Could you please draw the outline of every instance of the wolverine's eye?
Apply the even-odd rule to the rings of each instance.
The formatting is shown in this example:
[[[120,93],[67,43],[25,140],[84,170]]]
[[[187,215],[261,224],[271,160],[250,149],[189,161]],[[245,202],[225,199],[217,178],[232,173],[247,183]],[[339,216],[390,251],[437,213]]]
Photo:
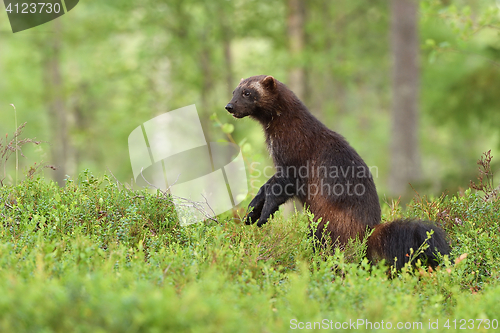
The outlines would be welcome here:
[[[243,91],[243,96],[248,97],[250,96],[250,92],[246,91],[244,93]]]

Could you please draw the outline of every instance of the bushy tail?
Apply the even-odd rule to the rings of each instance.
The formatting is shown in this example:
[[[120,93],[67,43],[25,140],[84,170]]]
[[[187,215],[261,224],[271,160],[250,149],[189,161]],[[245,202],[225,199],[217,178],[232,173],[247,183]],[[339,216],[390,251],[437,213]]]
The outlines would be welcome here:
[[[415,220],[407,220],[401,219],[388,223],[384,223],[376,225],[368,240],[367,256],[369,260],[385,259],[387,263],[396,267],[396,269],[401,269],[413,256],[412,263],[419,259],[434,267],[438,265],[437,256],[437,252],[442,255],[449,254],[450,250],[444,230],[429,221]],[[430,246],[417,255],[417,252],[425,242]],[[428,232],[433,232],[428,240]],[[412,253],[410,249],[414,249]]]

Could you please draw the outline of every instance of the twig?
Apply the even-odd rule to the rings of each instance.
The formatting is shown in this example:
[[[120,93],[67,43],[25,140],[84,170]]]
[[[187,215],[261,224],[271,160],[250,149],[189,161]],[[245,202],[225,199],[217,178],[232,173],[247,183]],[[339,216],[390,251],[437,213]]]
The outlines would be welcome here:
[[[12,138],[9,142],[7,133],[5,139],[5,146],[3,146],[3,138],[0,142],[0,166],[3,162],[3,178],[0,179],[0,186],[3,186],[3,181],[7,177],[6,170],[6,165],[8,160],[12,153],[16,152],[16,157],[18,154],[18,150],[22,157],[25,157],[22,151],[21,147],[28,143],[32,143],[38,145],[43,141],[36,141],[34,137],[33,139],[29,138],[18,140],[18,138],[22,133],[23,130],[26,125],[26,121],[20,125],[14,133]],[[16,180],[17,178],[17,172],[16,174]]]
[[[148,181],[144,176],[143,173],[143,169],[145,168],[141,168],[141,176],[146,183],[152,187],[156,189],[162,193],[165,198],[169,195],[174,198],[175,198],[186,201],[192,205],[186,207],[192,207],[194,208],[204,215],[206,219],[209,219],[218,223],[220,222],[217,219],[210,216],[208,214],[200,203],[189,199],[177,196],[167,193],[170,189],[172,186],[176,184],[180,176],[180,174],[178,175],[176,180],[164,191]],[[204,196],[205,202],[205,203],[210,209],[214,215],[215,217],[215,213],[208,203],[207,199]]]
[[[126,188],[116,177],[111,171],[108,166],[107,168],[106,166],[106,168],[113,178],[114,178],[118,185],[120,185],[124,188],[126,189]]]
[[[18,153],[17,149],[16,150],[16,171],[15,176],[16,174],[15,181],[15,185],[17,185],[18,175]],[[15,116],[15,126],[17,132],[17,111],[14,104],[9,104],[14,108]],[[19,146],[18,145],[18,141],[17,136],[15,136],[15,140],[16,148]]]

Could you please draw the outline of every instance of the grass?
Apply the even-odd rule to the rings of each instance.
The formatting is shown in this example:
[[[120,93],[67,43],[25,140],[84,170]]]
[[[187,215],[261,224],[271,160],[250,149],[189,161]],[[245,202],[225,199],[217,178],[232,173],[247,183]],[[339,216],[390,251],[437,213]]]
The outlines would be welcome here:
[[[219,217],[219,223],[209,222],[180,227],[171,200],[158,193],[129,191],[106,176],[98,178],[86,171],[63,188],[32,175],[15,186],[0,186],[0,332],[286,332],[300,327],[322,329],[345,326],[347,331],[395,330],[401,324],[404,331],[417,332],[435,331],[433,324],[448,332],[460,331],[460,327],[473,327],[476,332],[493,332],[500,318],[498,304],[500,270],[498,258],[500,251],[500,202],[484,196],[480,191],[467,190],[464,194],[431,199],[417,196],[405,212],[397,206],[384,207],[384,218],[415,216],[434,220],[448,230],[452,247],[452,256],[434,271],[421,267],[394,272],[382,264],[371,266],[362,256],[362,244],[354,243],[346,253],[336,250],[333,255],[313,251],[311,241],[307,236],[310,214],[296,214],[286,220],[279,214],[261,229],[234,223],[229,217]]]

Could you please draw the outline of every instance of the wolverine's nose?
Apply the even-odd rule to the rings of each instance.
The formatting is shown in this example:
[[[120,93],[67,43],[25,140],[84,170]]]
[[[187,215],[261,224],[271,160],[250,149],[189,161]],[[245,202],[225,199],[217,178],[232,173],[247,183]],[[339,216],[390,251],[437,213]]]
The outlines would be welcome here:
[[[228,112],[232,112],[233,110],[233,105],[232,103],[228,103],[225,107],[225,108]]]

